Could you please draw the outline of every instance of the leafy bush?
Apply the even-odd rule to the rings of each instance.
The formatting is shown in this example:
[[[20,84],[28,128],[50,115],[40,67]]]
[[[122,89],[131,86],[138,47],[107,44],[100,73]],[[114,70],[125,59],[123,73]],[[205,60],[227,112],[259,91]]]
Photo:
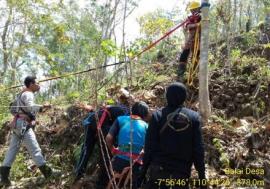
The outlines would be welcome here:
[[[2,127],[3,123],[9,119],[11,118],[11,114],[9,112],[9,105],[12,100],[12,95],[8,92],[10,91],[5,90],[5,87],[4,86],[0,86],[0,91],[1,95],[0,100],[0,127]]]
[[[239,49],[233,49],[231,53],[232,58],[236,59],[241,57],[241,50]]]
[[[73,91],[67,94],[67,99],[71,104],[73,102],[80,97],[80,93],[77,91]]]
[[[257,42],[257,33],[253,31],[245,33],[244,34],[243,40],[244,39],[242,43],[243,46],[246,47],[250,47],[256,44]]]

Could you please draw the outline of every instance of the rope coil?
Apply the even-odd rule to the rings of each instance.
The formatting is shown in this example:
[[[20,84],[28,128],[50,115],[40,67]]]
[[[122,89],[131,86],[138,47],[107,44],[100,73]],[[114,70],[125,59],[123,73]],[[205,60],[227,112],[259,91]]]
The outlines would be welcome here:
[[[198,24],[198,27],[196,29],[194,45],[193,49],[191,65],[190,64],[189,70],[187,84],[190,86],[194,86],[192,87],[196,88],[194,85],[194,78],[196,77],[198,68],[199,66],[199,59],[198,54],[200,46],[200,34],[199,36],[200,30],[200,24]]]

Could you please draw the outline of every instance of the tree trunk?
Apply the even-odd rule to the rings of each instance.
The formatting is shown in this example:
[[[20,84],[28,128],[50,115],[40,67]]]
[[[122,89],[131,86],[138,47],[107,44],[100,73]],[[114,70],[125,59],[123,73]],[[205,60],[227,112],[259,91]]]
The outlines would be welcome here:
[[[254,12],[254,21],[255,23],[259,23],[259,12],[257,11]],[[260,7],[260,4],[259,1],[256,1],[255,6],[254,6],[256,10],[259,10]],[[256,7],[255,6],[256,6]]]
[[[215,52],[215,56],[217,56],[217,55],[218,49],[217,51],[219,44],[218,46],[219,37],[218,39],[219,33],[219,25],[217,21],[215,24],[215,47],[216,45],[215,50],[216,48]]]
[[[240,3],[239,8],[239,30],[241,34],[242,31],[242,20],[243,10],[243,6],[242,1],[238,2]]]
[[[226,38],[227,54],[227,59],[225,63],[225,73],[228,75],[230,75],[231,67],[231,38],[230,29],[230,25],[228,22],[226,25]]]
[[[203,6],[202,10],[201,33],[200,55],[199,78],[199,104],[200,112],[205,123],[207,122],[209,117],[211,113],[208,83],[208,59],[209,39],[209,7],[207,6]],[[207,0],[202,0],[202,6],[203,4],[207,4],[210,2]]]
[[[232,38],[231,33],[231,14],[232,16],[231,11],[231,0],[229,0],[228,3],[229,3],[228,6],[228,14],[227,12],[228,19],[226,19],[226,22],[224,22],[226,30],[226,38],[227,54],[227,59],[225,63],[225,74],[230,75],[231,69],[231,36]]]
[[[233,23],[233,37],[236,36],[237,32],[237,28],[236,30],[237,26],[237,0],[234,0],[234,8]]]
[[[122,28],[122,42],[120,52],[120,57],[122,57],[124,61],[127,61],[126,50],[126,46],[125,39],[126,41],[125,37],[126,35],[125,31],[126,23],[127,7],[127,0],[125,0],[124,3],[123,21]],[[129,72],[128,68],[128,64],[125,64],[125,74],[128,85],[130,84]]]
[[[3,69],[1,73],[0,74],[0,84],[3,84],[4,80],[4,77],[7,71],[8,66],[8,62],[7,41],[8,30],[12,17],[12,7],[9,7],[9,14],[7,19],[5,23],[3,33],[1,37],[2,39],[2,43],[3,59]]]
[[[249,32],[251,30],[252,24],[252,17],[251,8],[249,4],[247,13],[248,15],[248,19],[246,23],[246,32]]]
[[[11,76],[12,85],[16,85],[17,80],[16,76],[17,72],[19,59],[22,53],[20,52],[21,53],[17,53],[14,58],[11,58],[10,62],[12,70],[12,76],[11,74],[12,78]],[[21,49],[25,42],[25,38],[27,34],[27,26],[26,21],[22,29],[22,31],[23,31],[19,41],[18,43],[19,43],[17,48]],[[22,61],[22,64],[21,62],[20,66],[24,64],[24,61]]]
[[[106,17],[104,22],[108,25],[106,25],[104,31],[102,32],[103,34],[103,39],[111,39],[112,35],[113,32],[115,28],[116,16],[120,2],[120,0],[116,0],[114,1],[114,5],[111,9],[112,4],[112,0],[109,0],[108,5],[109,10],[107,14],[109,15]],[[107,55],[104,57],[103,64],[105,66],[106,66],[109,58]],[[104,68],[101,73],[102,76],[100,77],[104,78],[106,74],[106,68]]]
[[[269,9],[266,13],[265,22],[265,30],[269,37],[270,35],[270,11]]]

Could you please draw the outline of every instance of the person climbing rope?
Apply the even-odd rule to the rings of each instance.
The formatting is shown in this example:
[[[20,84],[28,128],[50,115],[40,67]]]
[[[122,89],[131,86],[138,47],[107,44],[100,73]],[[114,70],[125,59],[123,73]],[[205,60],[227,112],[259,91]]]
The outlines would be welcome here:
[[[168,189],[170,188],[174,189],[179,188],[184,189],[188,189],[189,185],[188,181],[190,177],[192,164],[194,164],[199,176],[199,179],[205,179],[205,174],[204,151],[201,129],[201,123],[199,114],[196,112],[183,106],[187,96],[186,88],[184,84],[177,82],[168,86],[166,94],[167,106],[153,113],[146,135],[145,142],[142,173],[140,177],[144,178],[146,173],[146,183],[144,186],[145,189]],[[205,186],[200,186],[200,188],[205,188]]]
[[[135,103],[132,107],[132,116],[121,116],[116,119],[111,128],[107,136],[106,135],[106,140],[108,147],[114,155],[112,162],[112,166],[115,173],[121,174],[124,169],[125,168],[130,166],[130,159],[134,160],[134,163],[132,171],[132,181],[133,189],[135,189],[139,187],[137,182],[137,178],[140,172],[140,168],[141,166],[140,162],[143,151],[145,136],[148,125],[145,121],[147,119],[149,111],[148,105],[144,102],[140,101]],[[114,145],[116,138],[118,146],[116,149]],[[130,132],[134,132],[132,134],[133,137],[131,141],[131,136]],[[123,183],[119,183],[121,189]],[[132,144],[132,154],[130,147]]]
[[[76,165],[75,170],[75,177],[73,185],[75,186],[81,179],[84,175],[86,171],[89,158],[93,155],[93,151],[95,146],[98,141],[98,134],[96,118],[94,110],[92,106],[86,105],[81,108],[88,110],[89,114],[87,118],[83,121],[84,129],[84,141],[82,146],[79,160]],[[101,126],[101,130],[104,136],[106,136],[111,126],[118,116],[129,115],[130,110],[129,109],[130,104],[133,103],[134,97],[130,95],[128,91],[122,88],[116,92],[118,92],[118,101],[116,105],[108,106],[102,108],[98,110],[98,117],[101,122],[102,115],[105,115],[104,119],[100,126]],[[109,163],[110,159],[105,155],[106,161],[106,166],[102,157],[102,150],[105,154],[106,151],[107,150],[103,147],[107,144],[99,144],[99,155],[98,160],[100,169],[97,180],[95,184],[97,186],[94,188],[105,188],[107,182],[108,184],[109,178],[105,166],[109,167]]]
[[[200,11],[201,7],[199,2],[195,1],[193,1],[189,3],[188,10],[191,11],[191,16],[188,17],[188,22],[185,24],[184,29],[185,39],[185,43],[183,47],[182,46],[182,51],[180,55],[179,60],[178,76],[182,79],[186,70],[188,58],[191,52],[193,52],[195,43],[195,38],[196,32],[199,32],[200,34],[200,24],[201,18]]]
[[[27,76],[24,81],[26,88],[17,96],[16,100],[16,104],[17,112],[11,111],[14,116],[12,124],[11,123],[13,133],[12,133],[9,145],[8,151],[6,152],[4,160],[0,169],[0,173],[1,179],[0,186],[7,186],[11,184],[9,177],[11,167],[14,161],[22,143],[26,147],[30,154],[33,160],[43,174],[45,178],[49,178],[57,172],[58,175],[59,171],[54,171],[47,165],[42,153],[34,132],[34,128],[36,123],[36,114],[41,111],[47,109],[51,107],[50,105],[39,105],[34,103],[34,93],[39,91],[40,87],[38,83],[36,83],[36,77],[32,76]]]

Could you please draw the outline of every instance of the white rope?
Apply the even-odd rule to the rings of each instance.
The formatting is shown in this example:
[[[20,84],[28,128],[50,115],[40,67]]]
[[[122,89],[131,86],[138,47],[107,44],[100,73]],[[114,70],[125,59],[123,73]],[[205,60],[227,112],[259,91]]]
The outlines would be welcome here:
[[[115,181],[114,174],[112,170],[112,167],[109,154],[104,136],[101,129],[99,128],[97,128],[98,137],[99,139],[100,149],[104,165],[109,180],[110,182],[112,178],[113,185],[112,183],[113,189],[115,189],[116,183]],[[98,127],[100,119],[99,121],[99,119],[97,107],[98,107],[98,87],[98,71],[96,68],[95,88],[95,104],[96,110],[95,109],[96,126]],[[109,166],[108,168],[106,160],[105,155],[107,156],[109,164]],[[103,147],[104,146],[106,155],[105,153],[104,155]],[[102,143],[103,141],[103,145]],[[116,188],[117,189],[117,186]]]
[[[102,138],[103,134],[101,130],[102,129],[98,129],[98,136],[100,145],[100,149],[102,156],[103,161],[105,169],[106,169],[106,172],[108,176],[109,182],[113,181],[112,182],[113,189],[115,188],[116,184],[115,177],[114,179],[114,174],[112,170],[113,169],[110,169],[108,168],[105,156],[103,149],[103,145],[105,146],[105,149],[107,149],[106,146],[106,142],[104,145],[104,142],[102,146]],[[109,165],[111,168],[111,163],[110,158],[108,158]],[[106,151],[107,153],[107,150]]]

